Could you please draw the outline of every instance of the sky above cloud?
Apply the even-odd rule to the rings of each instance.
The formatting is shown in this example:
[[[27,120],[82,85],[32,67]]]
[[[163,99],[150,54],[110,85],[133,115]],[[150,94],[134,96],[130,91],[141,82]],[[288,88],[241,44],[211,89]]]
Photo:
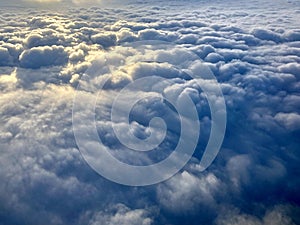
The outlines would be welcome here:
[[[300,223],[299,167],[300,163],[299,147],[300,121],[300,3],[294,0],[228,1],[131,1],[127,4],[99,1],[100,6],[88,1],[41,0],[19,1],[0,1],[0,219],[0,224],[88,224],[92,225],[105,224],[158,224],[269,225],[273,224],[292,225]],[[93,103],[93,90],[98,90],[105,79],[105,84],[95,103],[95,128],[103,143],[118,160],[133,165],[151,164],[166,159],[176,146],[181,134],[178,112],[171,104],[161,99],[160,94],[185,108],[184,115],[188,120],[192,113],[186,105],[185,96],[189,97],[194,105],[200,121],[200,136],[195,152],[184,168],[166,181],[151,186],[139,187],[124,186],[110,181],[95,172],[84,160],[74,136],[72,116],[74,96],[80,92],[82,99],[77,106],[84,111],[77,116],[82,122],[81,132],[89,134],[90,125],[86,119],[90,112],[86,106]],[[205,75],[198,62],[211,70],[218,82],[224,96],[227,112],[227,128],[220,152],[208,169],[203,172],[199,164],[209,138],[212,125],[210,107],[207,96],[196,80],[189,76],[189,72],[196,71]],[[149,121],[155,117],[162,117],[168,127],[164,140],[151,152],[138,152],[125,148],[116,130],[131,142],[136,137],[144,140],[151,135],[159,141],[160,135],[149,128]],[[138,79],[154,76],[160,79],[147,80],[138,91],[130,88],[121,93],[128,100],[120,103],[121,109],[138,96],[146,96],[143,100],[136,102],[130,114],[131,128],[121,120],[112,121],[110,115],[114,100],[121,90]],[[216,84],[203,78],[199,83],[209,90],[216,90]],[[221,109],[220,96],[211,95],[215,103]],[[88,146],[95,146],[95,140],[87,135]],[[87,73],[92,86],[84,86]],[[115,170],[114,165],[107,165],[108,169]],[[138,43],[152,43],[141,47]],[[135,136],[128,139],[128,131]],[[153,43],[160,43],[158,48]]]

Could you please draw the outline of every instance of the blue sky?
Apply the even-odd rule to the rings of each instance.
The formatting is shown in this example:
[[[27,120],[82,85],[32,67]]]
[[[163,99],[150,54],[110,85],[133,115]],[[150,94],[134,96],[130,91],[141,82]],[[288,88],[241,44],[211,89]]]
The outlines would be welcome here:
[[[300,39],[299,18],[300,6],[297,1],[168,1],[161,3],[156,1],[104,2],[78,2],[44,3],[0,0],[0,157],[0,224],[58,225],[62,224],[117,225],[183,224],[244,225],[291,225],[300,223],[299,167],[300,101]]]

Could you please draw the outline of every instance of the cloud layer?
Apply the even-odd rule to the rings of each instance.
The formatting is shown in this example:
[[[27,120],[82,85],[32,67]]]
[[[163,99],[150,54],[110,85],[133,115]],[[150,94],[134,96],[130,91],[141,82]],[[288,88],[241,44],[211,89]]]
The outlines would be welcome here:
[[[243,1],[225,4],[224,2],[168,1],[164,3],[150,2],[134,2],[114,8],[97,7],[64,9],[60,11],[10,8],[0,8],[0,144],[1,148],[0,165],[0,224],[76,224],[218,224],[253,224],[257,225],[282,224],[299,224],[300,184],[299,175],[300,89],[300,53],[299,4],[295,1],[263,1],[259,4]],[[200,120],[201,134],[194,156],[184,168],[172,178],[160,184],[147,187],[128,187],[113,183],[96,174],[86,163],[79,152],[72,129],[72,106],[77,84],[82,83],[84,73],[92,67],[96,71],[89,71],[95,90],[103,79],[109,79],[96,103],[96,126],[99,136],[115,157],[122,161],[137,165],[155,163],[167,157],[176,146],[181,132],[177,112],[170,105],[156,96],[161,93],[184,105],[183,96],[189,95],[196,106]],[[139,96],[148,94],[144,100],[137,103],[131,112],[132,134],[143,139],[150,135],[148,124],[152,117],[162,117],[169,124],[165,140],[152,152],[145,154],[132,152],[122,145],[113,130],[114,126],[127,134],[128,128],[122,122],[112,123],[110,116],[110,109],[114,99],[121,89],[136,79],[154,75],[167,80],[163,82],[149,82],[144,84]],[[202,90],[183,68],[193,69],[199,59],[213,71],[222,89],[227,107],[227,129],[223,145],[219,155],[209,169],[201,173],[199,163],[210,133],[211,117],[208,102]],[[164,41],[172,44],[172,48],[140,49],[131,44],[138,41]],[[89,104],[91,91],[81,90],[87,101],[81,101],[82,106]],[[97,58],[106,57],[106,62],[97,61],[97,68],[91,66]],[[129,90],[126,95],[128,99],[136,97],[137,93]],[[215,89],[214,84],[203,80],[205,87]],[[107,69],[106,63],[112,66]]]

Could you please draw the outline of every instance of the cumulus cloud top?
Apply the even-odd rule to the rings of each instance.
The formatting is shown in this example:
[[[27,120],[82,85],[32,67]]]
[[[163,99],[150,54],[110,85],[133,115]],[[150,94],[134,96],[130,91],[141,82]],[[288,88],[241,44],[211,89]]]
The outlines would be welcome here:
[[[68,59],[68,55],[64,52],[64,48],[61,46],[54,46],[52,47],[47,46],[43,47],[35,47],[28,50],[26,50],[21,54],[19,58],[20,60],[20,66],[26,68],[31,68],[36,69],[45,66],[47,66],[62,65],[66,63]]]

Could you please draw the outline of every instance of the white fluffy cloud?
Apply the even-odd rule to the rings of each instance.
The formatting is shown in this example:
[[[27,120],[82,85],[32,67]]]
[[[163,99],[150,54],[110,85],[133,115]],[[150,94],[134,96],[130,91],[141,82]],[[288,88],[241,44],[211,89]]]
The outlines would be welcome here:
[[[49,66],[62,65],[66,63],[67,63],[68,58],[67,54],[62,46],[46,46],[44,47],[35,47],[28,50],[25,50],[20,56],[20,66],[26,68],[38,69],[39,68],[45,66]]]
[[[218,191],[221,186],[220,182],[217,177],[213,174],[208,174],[204,176],[199,178],[192,174],[186,171],[184,171],[177,175],[169,181],[163,184],[158,187],[158,199],[163,206],[165,208],[176,213],[183,212],[192,212],[197,213],[201,207],[210,208],[215,204],[214,193]]]
[[[291,219],[287,216],[288,210],[289,212],[289,207],[284,206],[280,205],[276,205],[272,210],[267,211],[263,217],[261,219],[251,215],[247,214],[239,214],[237,209],[225,209],[222,216],[218,219],[217,224],[220,225],[294,225],[294,224]]]
[[[114,206],[112,211],[116,212],[113,214],[103,212],[99,212],[95,214],[91,220],[90,219],[89,225],[148,225],[152,224],[153,220],[149,217],[147,215],[147,211],[143,209],[139,209],[131,210],[129,208],[122,204],[118,204]]]
[[[277,121],[287,129],[291,131],[298,130],[300,129],[300,115],[296,113],[279,113],[275,115],[276,122]]]

